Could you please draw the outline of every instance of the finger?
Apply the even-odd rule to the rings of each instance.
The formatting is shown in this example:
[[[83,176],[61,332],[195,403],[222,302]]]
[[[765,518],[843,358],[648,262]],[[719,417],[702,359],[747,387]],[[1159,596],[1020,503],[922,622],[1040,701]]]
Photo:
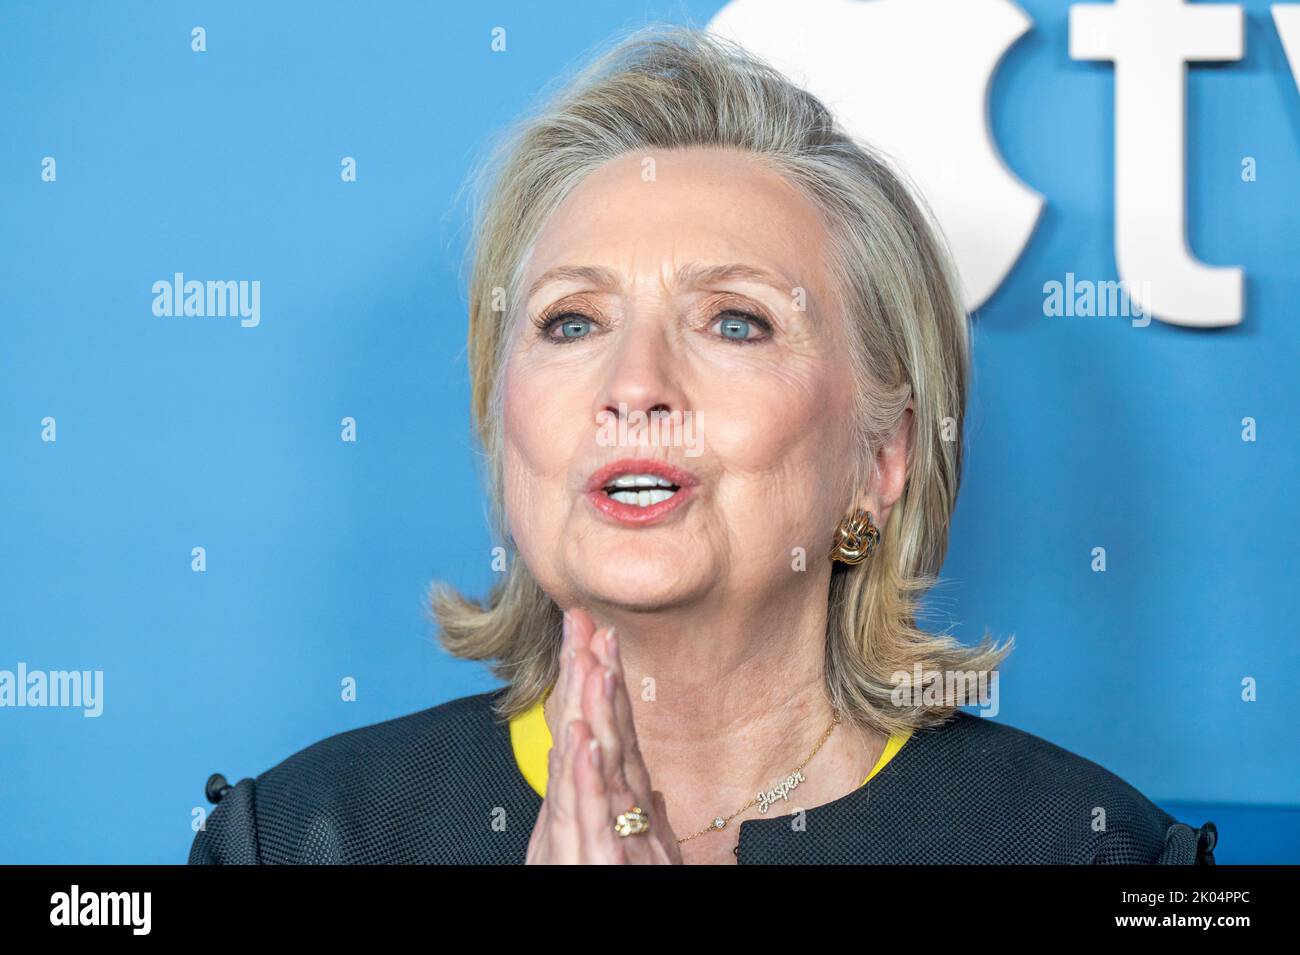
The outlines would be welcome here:
[[[602,665],[609,665],[609,635],[616,628],[612,627],[597,628],[592,634],[587,645]]]
[[[621,774],[626,785],[627,779],[623,765],[626,742],[621,735],[624,729],[618,722],[614,708],[614,681],[622,679],[617,661],[611,654],[611,639],[614,634],[614,627],[599,629],[590,642],[589,647],[599,663],[602,673],[607,670],[612,674],[602,686],[605,705],[598,708],[602,713],[588,712],[584,715],[592,725],[604,748],[607,763],[606,778],[612,778],[613,773]]]
[[[631,704],[626,684],[626,678],[623,668],[617,633],[611,630],[606,637],[607,658],[615,676],[611,703],[617,729],[623,745],[621,763],[624,775],[630,787],[643,798],[648,799],[652,790],[649,773],[642,758],[635,728]]]
[[[570,673],[564,697],[558,701],[557,718],[560,726],[565,727],[575,721],[584,719],[582,700],[583,689],[591,673],[597,666],[594,656],[585,648],[579,649],[569,665]]]
[[[577,809],[576,819],[579,836],[580,858],[584,864],[609,864],[621,861],[621,854],[613,843],[618,839],[612,830],[614,820],[605,786],[602,750],[598,739],[591,734],[590,728],[586,727],[579,733],[575,733],[575,757],[574,768]],[[583,727],[581,722],[574,726]]]
[[[650,812],[649,791],[634,792],[625,775],[622,758],[624,743],[614,721],[612,701],[616,676],[609,667],[594,665],[584,684],[583,697],[584,718],[599,744],[603,763],[602,780],[606,793],[604,801],[608,827],[618,813],[637,807]],[[648,835],[643,834],[623,838],[614,833],[612,840],[607,829],[593,830],[601,837],[595,842],[605,845],[606,854],[613,851],[618,861],[634,864],[649,864],[656,860]],[[593,648],[602,642],[599,635],[593,642]]]
[[[558,695],[551,701],[552,711],[546,719],[553,738],[553,746],[558,746],[562,758],[566,747],[566,728],[573,720],[582,718],[581,705],[581,691],[583,683],[594,661],[594,657],[587,649],[574,646],[561,664],[564,677],[562,687],[557,688]]]
[[[549,802],[547,838],[548,842],[548,862],[564,864],[572,864],[579,861],[580,845],[576,814],[576,791],[574,775],[575,738],[579,731],[577,721],[571,721],[565,728],[563,735],[564,745],[560,754],[554,758],[553,764],[558,771],[548,777],[546,801]]]
[[[599,669],[600,697],[596,696],[596,680],[589,676],[584,696],[594,732],[612,734],[612,740],[604,754],[611,763],[618,757],[617,767],[606,771],[606,778],[611,789],[611,806],[616,811],[625,804],[643,807],[650,817],[650,832],[622,841],[626,860],[629,864],[667,864],[679,855],[662,801],[657,808],[648,772],[641,758],[624,677],[617,651],[617,635],[611,630],[600,633],[593,641],[593,651],[599,654],[607,664]],[[623,719],[619,718],[618,699],[623,701]]]
[[[575,606],[569,609],[568,613],[570,620],[571,636],[577,646],[588,646],[597,629],[594,619],[590,613],[584,608]]]
[[[625,745],[615,719],[613,704],[616,674],[610,667],[597,665],[591,668],[584,684],[582,702],[582,716],[591,727],[602,748],[605,766],[603,773],[608,789],[625,792],[631,789],[624,770],[624,755]],[[597,637],[594,643],[603,643],[603,635]]]
[[[648,800],[641,804],[649,812],[650,828],[644,835],[624,840],[627,844],[626,857],[628,864],[681,864],[681,855],[672,828],[668,821],[667,808],[662,793],[653,790]]]
[[[546,803],[544,799],[530,837],[526,852],[525,864],[536,864],[544,857],[546,840],[545,836],[546,830]]]
[[[569,622],[567,648],[562,651],[560,663],[560,678],[557,682],[553,713],[555,725],[551,727],[553,735],[572,720],[581,718],[581,686],[586,674],[584,663],[584,655],[590,660],[589,646],[594,625],[590,614],[580,608],[573,608],[567,614]]]
[[[565,612],[563,619],[564,639],[562,645],[561,665],[567,659],[572,659],[579,650],[589,647],[596,630],[595,622],[588,611],[579,607],[573,607]]]
[[[556,703],[564,698],[565,688],[568,682],[569,664],[574,655],[574,650],[580,645],[584,645],[589,642],[589,635],[582,629],[574,624],[574,608],[563,612],[562,619],[562,638],[559,655],[559,670],[556,683],[548,694],[548,707],[551,713],[555,713],[554,704],[549,704],[549,697],[554,695]],[[558,735],[558,729],[564,725],[558,717],[555,726],[551,727],[553,736]]]
[[[614,706],[615,681],[621,680],[621,668],[616,657],[615,629],[611,626],[597,631],[590,644],[590,650],[602,669],[610,670],[612,678],[604,687],[604,699],[608,700],[608,720],[603,722],[606,733],[602,734],[602,725],[590,724],[604,747],[604,752],[611,763],[616,763],[618,771],[623,773],[623,754],[628,745],[621,736],[625,729],[617,721]],[[586,713],[586,719],[591,720],[591,713]],[[606,778],[610,777],[610,772],[606,772]],[[608,738],[607,734],[615,734]]]
[[[547,785],[526,854],[526,864],[549,863],[549,845],[551,840],[547,837],[555,823],[554,814],[550,811],[558,800],[550,798],[551,794],[558,791],[558,781],[562,774],[562,764],[563,747],[554,742],[547,754]],[[562,739],[561,734],[556,734],[556,740]]]

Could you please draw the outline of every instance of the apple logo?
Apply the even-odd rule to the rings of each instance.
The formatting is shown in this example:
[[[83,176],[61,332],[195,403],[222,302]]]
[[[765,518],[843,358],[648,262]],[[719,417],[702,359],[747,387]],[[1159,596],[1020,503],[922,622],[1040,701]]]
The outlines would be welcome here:
[[[801,0],[731,0],[708,22],[708,31],[741,44],[823,101],[848,132],[883,152],[928,203],[951,248],[963,284],[966,309],[973,310],[985,302],[1005,278],[1027,244],[1043,206],[1043,197],[1017,180],[1002,161],[988,131],[988,86],[1005,51],[1033,25],[1028,16],[1009,0]]]

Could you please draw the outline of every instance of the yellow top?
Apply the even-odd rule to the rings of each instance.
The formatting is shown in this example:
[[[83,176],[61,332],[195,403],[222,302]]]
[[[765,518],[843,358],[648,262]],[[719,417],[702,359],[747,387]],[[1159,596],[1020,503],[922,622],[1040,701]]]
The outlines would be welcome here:
[[[545,797],[548,773],[548,755],[552,745],[552,738],[544,716],[543,701],[539,701],[527,711],[511,719],[509,724],[511,741],[514,757],[521,773],[529,784],[540,796]],[[879,758],[863,781],[863,786],[882,770],[886,765],[900,750],[911,734],[911,730],[889,737]]]

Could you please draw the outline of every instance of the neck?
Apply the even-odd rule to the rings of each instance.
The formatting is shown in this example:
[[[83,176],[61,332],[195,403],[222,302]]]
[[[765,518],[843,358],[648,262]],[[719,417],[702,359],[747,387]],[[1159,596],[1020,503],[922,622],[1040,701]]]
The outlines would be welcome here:
[[[720,609],[716,601],[707,608],[682,608],[649,614],[602,608],[592,610],[599,624],[617,627],[640,748],[655,787],[664,792],[677,836],[689,835],[717,816],[728,816],[761,791],[771,788],[799,768],[825,734],[835,716],[824,689],[827,581],[806,580],[798,593],[781,593],[779,599]],[[844,720],[804,769],[798,797],[776,803],[765,815],[771,818],[838,798],[859,785],[882,743]],[[735,821],[762,817],[752,808]]]

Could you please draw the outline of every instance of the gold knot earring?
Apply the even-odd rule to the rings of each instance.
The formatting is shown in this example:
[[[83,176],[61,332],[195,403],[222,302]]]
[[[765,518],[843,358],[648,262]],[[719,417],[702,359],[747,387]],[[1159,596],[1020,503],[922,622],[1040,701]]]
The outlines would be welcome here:
[[[859,564],[872,554],[879,542],[880,530],[872,521],[872,513],[857,509],[850,515],[842,519],[835,530],[834,545],[830,554],[830,559],[853,565]]]

